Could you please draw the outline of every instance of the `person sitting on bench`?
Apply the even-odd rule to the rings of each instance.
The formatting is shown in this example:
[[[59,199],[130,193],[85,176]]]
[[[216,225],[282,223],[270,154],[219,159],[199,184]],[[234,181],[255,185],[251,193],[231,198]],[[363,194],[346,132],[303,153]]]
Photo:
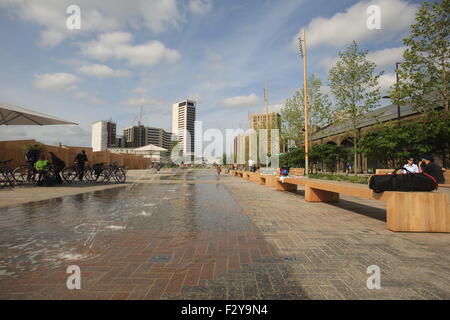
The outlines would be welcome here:
[[[439,184],[443,184],[445,183],[445,179],[443,173],[442,168],[434,162],[433,163],[433,158],[430,156],[425,155],[420,158],[422,159],[419,163],[419,169],[421,173],[426,173],[436,179],[436,180]]]

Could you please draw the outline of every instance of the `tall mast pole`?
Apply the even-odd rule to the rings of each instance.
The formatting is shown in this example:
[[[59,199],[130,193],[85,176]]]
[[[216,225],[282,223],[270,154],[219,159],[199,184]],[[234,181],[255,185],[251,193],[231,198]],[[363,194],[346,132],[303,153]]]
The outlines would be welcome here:
[[[265,93],[266,111],[266,168],[268,168],[268,164],[269,160],[268,158],[269,150],[269,125],[268,116],[269,118],[268,109],[268,87],[266,83],[265,89]]]
[[[303,54],[304,74],[304,116],[305,138],[305,175],[307,176],[309,172],[309,160],[308,139],[308,107],[307,102],[308,104],[307,97],[307,66],[306,62],[307,56],[306,33],[305,28],[303,31],[303,40],[304,44],[303,48],[304,52]]]

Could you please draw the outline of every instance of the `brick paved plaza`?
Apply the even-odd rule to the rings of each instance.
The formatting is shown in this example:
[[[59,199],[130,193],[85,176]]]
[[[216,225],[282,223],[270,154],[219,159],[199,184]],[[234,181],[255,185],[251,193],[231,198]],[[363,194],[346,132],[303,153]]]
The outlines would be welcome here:
[[[395,233],[386,230],[384,203],[345,197],[338,204],[310,203],[304,202],[302,189],[295,194],[278,191],[230,176],[216,177],[213,171],[192,170],[156,179],[152,176],[126,186],[0,208],[0,299],[450,299],[450,234]],[[374,264],[381,268],[381,290],[369,290],[366,285],[367,277],[366,268]],[[78,265],[81,270],[81,290],[69,290],[66,285],[68,265]]]

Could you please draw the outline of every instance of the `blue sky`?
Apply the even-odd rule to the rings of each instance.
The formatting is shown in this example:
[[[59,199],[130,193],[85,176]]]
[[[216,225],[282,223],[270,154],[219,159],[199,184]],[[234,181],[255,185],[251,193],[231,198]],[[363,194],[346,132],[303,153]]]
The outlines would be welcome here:
[[[267,82],[269,89],[269,102],[271,110],[278,111],[286,99],[302,86],[303,69],[296,47],[295,39],[302,28],[306,28],[309,45],[308,73],[314,73],[324,81],[324,92],[328,92],[327,73],[340,51],[353,40],[357,40],[361,47],[369,50],[369,56],[385,73],[379,84],[384,91],[395,81],[394,66],[400,60],[403,49],[402,39],[407,35],[420,1],[392,0],[355,1],[351,0],[251,0],[247,1],[189,0],[90,0],[39,0],[0,0],[0,101],[28,108],[77,122],[80,126],[26,127],[0,127],[1,140],[35,138],[46,143],[60,142],[70,145],[90,146],[90,129],[93,122],[112,118],[121,129],[132,124],[140,109],[140,105],[144,105],[144,124],[171,130],[171,104],[186,98],[198,100],[198,120],[202,120],[204,128],[236,128],[248,126],[248,112],[264,111],[263,88]],[[74,3],[81,8],[81,30],[68,30],[66,8]],[[371,4],[380,7],[381,29],[370,30],[366,27],[367,9]]]

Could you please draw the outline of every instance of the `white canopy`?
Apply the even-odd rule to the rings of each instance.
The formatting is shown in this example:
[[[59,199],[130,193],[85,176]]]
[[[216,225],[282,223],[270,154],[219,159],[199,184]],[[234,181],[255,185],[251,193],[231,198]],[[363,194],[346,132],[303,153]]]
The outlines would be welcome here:
[[[56,118],[48,115],[23,108],[0,102],[0,125],[52,125],[69,124],[73,124],[78,125],[75,123]]]
[[[160,147],[151,144],[138,148],[133,149],[136,151],[142,151],[159,152],[167,152],[168,150],[164,148]]]

